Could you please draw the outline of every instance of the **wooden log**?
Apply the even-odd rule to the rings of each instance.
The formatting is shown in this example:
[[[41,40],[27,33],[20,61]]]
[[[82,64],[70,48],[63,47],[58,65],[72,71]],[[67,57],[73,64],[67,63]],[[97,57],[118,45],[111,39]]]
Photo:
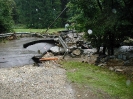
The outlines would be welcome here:
[[[49,57],[45,58],[43,57],[39,60],[41,61],[45,61],[54,60],[58,60],[58,58],[56,57]]]

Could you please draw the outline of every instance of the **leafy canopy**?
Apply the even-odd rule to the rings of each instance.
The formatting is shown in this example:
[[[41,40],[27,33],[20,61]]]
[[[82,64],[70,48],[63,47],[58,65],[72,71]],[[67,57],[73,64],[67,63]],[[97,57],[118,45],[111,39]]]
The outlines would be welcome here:
[[[85,32],[88,39],[89,38],[90,38],[96,46],[100,46],[103,44],[108,47],[110,46],[114,47],[114,45],[121,42],[128,37],[133,37],[133,28],[132,30],[133,24],[133,5],[132,7],[133,1],[129,0],[70,0],[70,3],[68,3],[69,9],[69,13],[68,13],[70,17],[69,20],[71,22],[76,22],[77,26],[80,26],[76,29],[78,29]],[[87,30],[90,29],[94,32],[93,33],[92,35],[88,35]],[[113,44],[111,45],[110,43],[111,41],[109,40],[112,40]]]
[[[11,12],[12,14],[12,8],[14,4],[14,1],[12,0],[0,0],[0,33],[9,32],[12,30],[11,28],[13,21],[12,22],[12,17]]]

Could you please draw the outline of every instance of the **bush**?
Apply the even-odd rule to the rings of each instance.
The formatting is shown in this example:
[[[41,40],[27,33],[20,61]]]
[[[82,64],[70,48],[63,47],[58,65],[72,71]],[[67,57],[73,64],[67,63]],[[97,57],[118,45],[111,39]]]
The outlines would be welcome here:
[[[11,15],[12,9],[11,2],[13,2],[13,0],[0,0],[0,9],[1,7],[0,12],[0,33],[10,32],[12,29],[11,28],[13,21]]]

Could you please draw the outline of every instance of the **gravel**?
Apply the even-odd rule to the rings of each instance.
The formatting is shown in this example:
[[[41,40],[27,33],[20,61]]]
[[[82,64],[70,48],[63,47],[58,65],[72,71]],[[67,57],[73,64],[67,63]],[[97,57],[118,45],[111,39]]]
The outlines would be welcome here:
[[[33,66],[34,65],[29,65],[21,67],[9,68],[0,68],[0,99],[75,99],[74,94],[74,92],[71,85],[67,82],[66,73],[66,71],[58,66],[56,62],[52,61],[53,62],[46,61],[48,62],[43,63],[43,65],[39,67]]]

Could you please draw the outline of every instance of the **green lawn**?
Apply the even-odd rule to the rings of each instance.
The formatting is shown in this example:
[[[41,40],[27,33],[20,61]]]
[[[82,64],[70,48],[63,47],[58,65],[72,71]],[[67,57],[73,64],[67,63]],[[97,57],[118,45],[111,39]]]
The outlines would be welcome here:
[[[133,99],[133,83],[131,83],[128,85],[126,85],[126,82],[127,80],[125,76],[121,74],[117,74],[114,72],[112,72],[106,69],[104,69],[100,67],[92,65],[90,65],[86,63],[77,62],[71,61],[73,62],[63,62],[63,66],[67,71],[67,76],[70,81],[83,85],[87,85],[92,87],[93,89],[97,90],[101,90],[107,93],[113,97],[119,97],[119,99]]]
[[[45,33],[46,31],[46,29],[14,29],[15,32],[28,32],[41,33]],[[46,32],[49,33],[55,33],[59,31],[64,30],[64,28],[59,28],[55,29],[50,29]]]

